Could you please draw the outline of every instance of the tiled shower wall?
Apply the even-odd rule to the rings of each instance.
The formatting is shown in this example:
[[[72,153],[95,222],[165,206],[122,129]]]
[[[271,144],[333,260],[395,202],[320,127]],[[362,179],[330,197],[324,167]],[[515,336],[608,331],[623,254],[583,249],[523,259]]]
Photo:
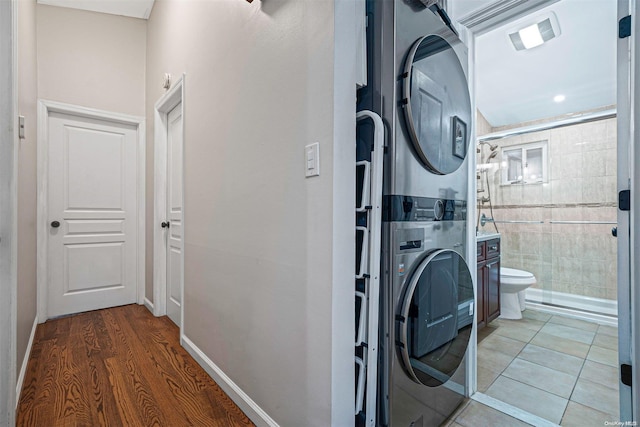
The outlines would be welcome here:
[[[499,221],[537,221],[542,223],[496,223],[502,238],[502,266],[531,271],[538,280],[537,288],[585,296],[616,300],[616,261],[617,253],[616,240],[610,232],[614,224],[554,224],[553,221],[578,221],[615,222],[617,213],[616,172],[616,118],[599,121],[511,137],[491,142],[498,145],[498,155],[490,161],[491,166],[487,173],[494,218]],[[548,140],[548,182],[540,184],[523,184],[501,185],[501,151],[503,147]],[[486,163],[490,149],[485,145],[478,157],[478,163]],[[492,216],[487,203],[480,203],[479,215]],[[486,191],[478,193],[478,199],[489,196],[486,183],[478,183],[479,188],[484,187]],[[488,224],[478,229],[493,231],[493,224]]]

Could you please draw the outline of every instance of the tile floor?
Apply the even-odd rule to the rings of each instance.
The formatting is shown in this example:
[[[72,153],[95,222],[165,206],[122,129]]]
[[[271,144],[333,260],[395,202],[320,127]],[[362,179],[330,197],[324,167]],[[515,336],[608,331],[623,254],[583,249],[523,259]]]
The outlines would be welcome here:
[[[478,333],[478,391],[555,423],[565,426],[603,426],[605,421],[615,421],[619,419],[617,355],[617,328],[526,309],[523,320],[514,321],[497,319]],[[451,425],[473,426],[488,425],[516,426],[525,424],[472,400],[454,419]]]

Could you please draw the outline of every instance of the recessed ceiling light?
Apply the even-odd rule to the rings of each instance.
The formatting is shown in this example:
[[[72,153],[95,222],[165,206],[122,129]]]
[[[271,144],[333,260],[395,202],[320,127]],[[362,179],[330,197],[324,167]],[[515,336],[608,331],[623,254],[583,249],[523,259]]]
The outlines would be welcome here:
[[[553,101],[554,99],[554,102],[558,103],[562,102],[566,99],[565,95],[561,94],[557,94],[559,95],[554,96]]]

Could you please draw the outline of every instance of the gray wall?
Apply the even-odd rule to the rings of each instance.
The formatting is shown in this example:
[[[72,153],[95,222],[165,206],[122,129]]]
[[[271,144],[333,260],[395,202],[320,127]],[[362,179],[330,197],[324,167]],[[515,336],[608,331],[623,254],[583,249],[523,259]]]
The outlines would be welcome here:
[[[145,115],[144,92],[145,84],[146,20],[44,5],[37,5],[38,90],[38,97],[42,99],[61,102],[126,114],[141,116]]]
[[[18,143],[18,217],[17,298],[17,361],[19,370],[25,358],[29,338],[36,316],[36,165],[37,109],[36,42],[36,0],[23,0],[16,2],[18,9],[18,114],[25,116],[25,138]]]
[[[161,1],[156,1],[148,26],[147,77],[147,192],[148,236],[152,236],[153,190],[153,104],[165,93],[161,86],[163,73],[171,73],[175,80],[186,71],[184,196],[185,244],[185,335],[194,343],[272,418],[282,426],[345,425],[352,421],[353,389],[353,164],[355,159],[353,130],[355,108],[354,73],[348,66],[344,71],[352,83],[341,93],[334,95],[334,1],[275,0],[248,2],[236,0],[203,2]],[[321,176],[309,179],[304,178],[304,145],[319,141]],[[349,105],[340,129],[347,129],[345,137],[334,135],[334,96],[346,97]],[[152,245],[147,241],[147,298],[152,299]],[[337,372],[346,373],[341,379],[331,375]]]
[[[15,398],[15,371],[11,368],[15,367],[15,334],[14,325],[15,303],[15,226],[15,194],[16,186],[14,170],[17,160],[14,155],[14,99],[13,94],[14,62],[12,57],[14,28],[12,18],[14,2],[2,1],[0,5],[0,239],[0,291],[3,295],[0,299],[0,424],[11,425],[13,421]]]

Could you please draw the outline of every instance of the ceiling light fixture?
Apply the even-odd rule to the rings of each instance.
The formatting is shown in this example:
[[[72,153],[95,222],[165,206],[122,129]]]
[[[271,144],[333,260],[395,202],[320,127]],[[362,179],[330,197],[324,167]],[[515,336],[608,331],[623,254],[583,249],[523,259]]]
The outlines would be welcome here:
[[[509,33],[510,39],[516,50],[527,50],[539,46],[552,39],[560,35],[559,25],[556,17],[554,13],[551,14],[536,22],[532,23],[529,20],[528,25],[526,25],[517,31]]]
[[[522,29],[517,33],[520,37],[522,43],[525,49],[529,49],[543,44],[544,42],[542,35],[539,28],[539,24],[535,24]]]
[[[559,103],[563,102],[566,98],[565,95],[561,94],[557,94],[559,95],[554,96],[553,100],[555,101],[553,102]]]

